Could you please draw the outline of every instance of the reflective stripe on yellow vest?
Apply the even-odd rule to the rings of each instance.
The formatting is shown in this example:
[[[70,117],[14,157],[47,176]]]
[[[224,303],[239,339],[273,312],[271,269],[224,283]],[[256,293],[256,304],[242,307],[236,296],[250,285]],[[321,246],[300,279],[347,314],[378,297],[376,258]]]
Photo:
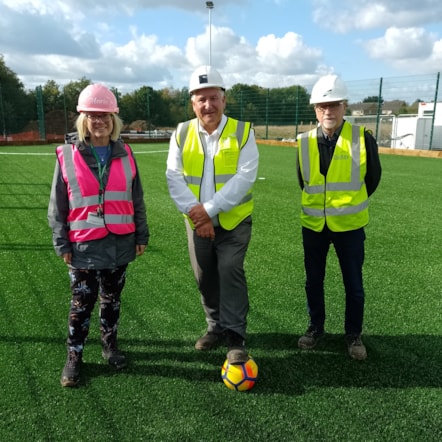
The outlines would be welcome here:
[[[317,138],[317,129],[302,134],[298,137],[299,149],[299,163],[304,185],[301,202],[301,225],[317,232],[322,231],[326,223],[330,230],[337,232],[353,230],[365,226],[368,222],[368,197],[365,184],[366,166],[366,153],[364,133],[364,127],[354,126],[345,121],[336,144],[334,152],[326,177],[320,173],[320,159]]]
[[[71,242],[81,242],[100,239],[107,236],[110,232],[121,235],[135,232],[134,215],[134,210],[132,198],[132,183],[136,172],[135,163],[129,147],[124,145],[128,155],[120,158],[114,158],[111,163],[108,180],[104,193],[103,204],[104,224],[98,225],[88,221],[88,214],[97,212],[99,196],[99,183],[75,145],[58,146],[56,150],[60,165],[63,178],[67,186],[69,201],[69,212],[68,217],[69,229],[69,238]]]
[[[218,149],[214,157],[215,185],[215,191],[219,191],[225,184],[229,180],[236,174],[240,152],[248,140],[251,126],[250,122],[244,122],[229,118],[218,140]],[[204,151],[198,131],[198,119],[194,119],[179,124],[176,133],[176,141],[182,152],[184,175],[185,182],[199,201],[200,199],[200,191],[204,167]],[[245,196],[239,205],[226,212],[221,212],[218,216],[220,224],[225,230],[231,230],[252,213],[253,207],[252,191],[250,190]],[[189,218],[189,223],[193,226]]]

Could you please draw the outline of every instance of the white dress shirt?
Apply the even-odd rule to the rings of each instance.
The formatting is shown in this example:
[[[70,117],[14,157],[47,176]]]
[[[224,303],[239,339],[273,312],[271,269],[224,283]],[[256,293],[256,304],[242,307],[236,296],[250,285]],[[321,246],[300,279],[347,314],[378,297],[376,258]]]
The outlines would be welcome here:
[[[240,152],[236,174],[217,192],[215,192],[214,167],[214,157],[218,150],[219,146],[218,140],[227,121],[227,117],[223,115],[220,124],[210,136],[198,122],[198,130],[205,154],[204,169],[201,186],[200,202],[186,184],[183,171],[182,152],[176,142],[176,131],[171,135],[166,174],[170,195],[180,212],[188,214],[191,208],[199,203],[203,203],[205,210],[217,226],[218,224],[216,216],[221,212],[227,212],[239,204],[255,182],[257,176],[259,155],[253,128],[250,132],[249,138]]]

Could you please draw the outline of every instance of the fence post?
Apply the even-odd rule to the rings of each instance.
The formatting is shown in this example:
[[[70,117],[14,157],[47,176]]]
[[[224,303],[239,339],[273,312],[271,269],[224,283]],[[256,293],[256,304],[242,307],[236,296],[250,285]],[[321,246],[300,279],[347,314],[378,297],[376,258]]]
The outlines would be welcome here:
[[[2,118],[3,132],[3,137],[5,141],[6,139],[6,131],[5,114],[3,105],[3,101],[1,85],[0,83],[0,109]]]
[[[43,102],[42,87],[37,85],[36,90],[37,114],[38,116],[38,124],[40,137],[41,141],[46,139],[45,128],[44,113]]]
[[[69,131],[68,124],[68,118],[66,100],[66,96],[65,87],[63,87],[63,106],[64,110],[65,126],[65,133],[66,135]]]
[[[265,116],[266,122],[266,134],[265,139],[268,140],[268,135],[269,117],[269,94],[270,90],[268,87],[266,97],[266,109],[265,113],[266,117]]]
[[[299,91],[300,87],[298,85],[296,88],[295,107],[295,120],[296,118],[295,125],[295,139],[297,138],[298,134],[299,115]]]
[[[148,88],[146,92],[147,108],[147,120],[148,138],[152,137],[151,136],[151,125],[150,120],[151,122],[150,115],[150,95],[149,90]]]
[[[375,129],[376,137],[375,135],[376,141],[378,138],[379,124],[380,120],[380,116],[382,112],[382,90],[383,78],[381,77],[380,79],[378,97],[377,115],[376,122],[376,131]]]
[[[432,150],[433,135],[435,122],[438,94],[438,88],[439,84],[440,72],[437,73],[434,101],[434,106],[432,118],[432,122],[430,136],[429,146],[429,150]]]

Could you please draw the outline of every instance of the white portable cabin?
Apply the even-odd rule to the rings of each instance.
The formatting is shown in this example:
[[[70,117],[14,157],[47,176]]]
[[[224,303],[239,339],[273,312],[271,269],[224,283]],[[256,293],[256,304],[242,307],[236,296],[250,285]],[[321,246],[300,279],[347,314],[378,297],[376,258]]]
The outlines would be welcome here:
[[[419,102],[418,114],[402,114],[397,116],[394,120],[392,128],[391,148],[413,149],[428,150],[430,146],[432,126],[434,117],[434,124],[432,138],[432,150],[442,150],[442,102],[437,102],[435,107],[435,103]]]

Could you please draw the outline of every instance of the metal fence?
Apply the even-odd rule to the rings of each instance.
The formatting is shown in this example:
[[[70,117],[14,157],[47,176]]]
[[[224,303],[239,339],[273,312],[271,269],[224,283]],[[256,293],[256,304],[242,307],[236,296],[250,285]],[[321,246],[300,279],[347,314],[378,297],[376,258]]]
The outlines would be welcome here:
[[[349,96],[346,119],[354,123],[363,125],[370,129],[382,147],[410,149],[442,150],[442,104],[438,96],[440,72],[432,75],[410,76],[347,81]],[[227,103],[226,114],[242,120],[251,121],[254,125],[257,138],[269,140],[295,140],[298,134],[315,127],[316,123],[314,110],[308,101],[313,84],[287,88],[265,89],[254,86],[235,87],[227,91]],[[4,141],[12,142],[22,140],[63,138],[64,134],[73,130],[76,116],[75,108],[71,109],[65,103],[74,101],[63,98],[58,107],[48,112],[41,86],[36,89],[34,103],[35,108],[30,114],[29,109],[21,109],[17,103],[4,103],[5,86],[0,85],[0,123]],[[139,113],[136,121],[126,121],[125,131],[127,135],[137,139],[156,138],[158,133],[170,134],[179,120],[192,117],[192,110],[187,96],[180,94],[176,102],[170,104],[168,111],[171,115],[169,126],[158,126],[152,116],[161,112],[155,109],[152,103]],[[7,126],[7,120],[11,118],[26,120],[21,132],[11,132]],[[121,112],[121,116],[125,121],[125,115]]]

